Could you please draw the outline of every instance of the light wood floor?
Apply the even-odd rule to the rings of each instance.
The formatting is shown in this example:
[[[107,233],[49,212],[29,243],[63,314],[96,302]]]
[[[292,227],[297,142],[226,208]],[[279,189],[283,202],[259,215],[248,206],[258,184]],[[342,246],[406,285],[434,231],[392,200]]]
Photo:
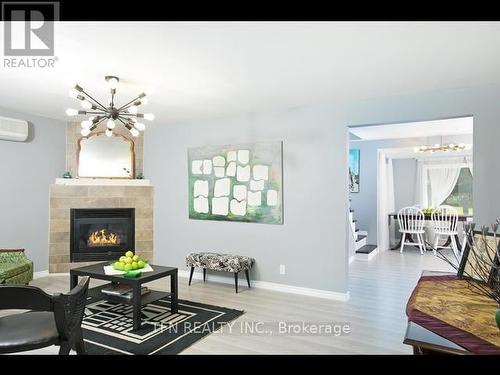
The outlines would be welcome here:
[[[185,350],[182,354],[411,354],[411,348],[402,344],[406,323],[405,306],[409,296],[419,277],[422,270],[452,271],[449,266],[429,252],[421,256],[417,250],[407,249],[403,255],[396,251],[388,251],[380,254],[369,262],[355,261],[350,265],[349,280],[350,300],[346,302],[339,302],[260,289],[246,289],[242,285],[240,294],[235,294],[233,285],[196,281],[188,288],[186,279],[179,279],[179,298],[187,300],[244,310],[245,314],[236,320],[231,333],[227,327],[216,333],[212,333]],[[268,323],[285,322],[330,323],[349,324],[351,332],[342,336],[324,335],[306,335],[302,336],[286,335],[271,336],[259,334],[243,334],[239,328],[242,323],[260,321]],[[51,292],[67,291],[70,276],[49,276],[35,280],[33,284]],[[54,346],[28,353],[46,354],[58,352]],[[156,282],[150,285],[160,289],[166,286]]]

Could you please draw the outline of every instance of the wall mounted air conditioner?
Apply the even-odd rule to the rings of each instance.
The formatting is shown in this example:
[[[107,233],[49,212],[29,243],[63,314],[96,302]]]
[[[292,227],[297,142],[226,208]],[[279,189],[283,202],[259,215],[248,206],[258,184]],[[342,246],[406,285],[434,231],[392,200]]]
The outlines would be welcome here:
[[[28,137],[28,122],[24,120],[15,119],[3,117],[0,116],[0,140],[4,140],[22,142],[26,141]]]

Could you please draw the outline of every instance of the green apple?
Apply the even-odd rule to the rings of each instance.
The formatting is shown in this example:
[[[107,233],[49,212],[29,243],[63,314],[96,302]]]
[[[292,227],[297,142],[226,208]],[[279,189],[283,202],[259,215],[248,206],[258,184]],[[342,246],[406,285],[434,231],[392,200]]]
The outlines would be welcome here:
[[[133,252],[129,250],[129,252],[128,250],[125,254],[125,256],[131,258],[135,255],[134,254]]]
[[[133,258],[133,261],[137,262],[139,260],[139,256],[137,255],[135,255],[131,258]]]
[[[125,259],[126,257],[125,256],[121,256],[119,259],[120,262],[125,263]]]
[[[124,271],[128,271],[127,272],[132,270],[132,265],[130,264],[126,264],[124,267]]]
[[[119,270],[123,267],[122,266],[120,262],[117,262],[113,263],[113,268],[117,270]]]
[[[136,263],[138,263],[138,267],[140,268],[144,268],[146,264],[143,260],[140,260]]]
[[[131,257],[126,257],[125,262],[127,264],[131,264],[133,261]]]
[[[139,268],[138,263],[134,261],[132,264],[132,268],[135,270]]]

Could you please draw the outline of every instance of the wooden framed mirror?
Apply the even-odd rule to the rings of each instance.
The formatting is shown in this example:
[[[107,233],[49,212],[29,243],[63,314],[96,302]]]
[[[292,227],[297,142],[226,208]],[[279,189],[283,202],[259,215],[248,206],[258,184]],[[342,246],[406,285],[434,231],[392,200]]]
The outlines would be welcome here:
[[[77,159],[77,164],[78,176],[84,178],[114,178],[131,179],[135,178],[135,166],[134,141],[122,135],[114,134],[110,137],[106,136],[104,132],[99,132],[88,136],[80,138],[78,142]]]

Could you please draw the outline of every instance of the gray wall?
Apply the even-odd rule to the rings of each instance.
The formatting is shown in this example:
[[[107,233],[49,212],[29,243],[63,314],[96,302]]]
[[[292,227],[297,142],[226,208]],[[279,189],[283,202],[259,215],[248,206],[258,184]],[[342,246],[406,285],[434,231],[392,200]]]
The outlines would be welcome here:
[[[500,90],[496,87],[476,87],[472,88],[438,91],[404,96],[377,98],[346,103],[325,103],[278,113],[267,113],[165,126],[158,121],[149,128],[145,148],[145,173],[156,186],[155,221],[155,258],[159,262],[184,268],[184,257],[189,251],[210,250],[237,252],[257,257],[254,279],[342,292],[346,291],[347,263],[346,221],[347,199],[347,126],[435,119],[469,115],[474,115],[474,184],[475,220],[479,223],[490,223],[500,215],[500,202],[497,198],[500,187],[500,176],[491,173],[500,158],[500,127],[497,122],[500,117]],[[187,148],[193,146],[260,141],[284,140],[284,226],[189,220],[187,208]],[[279,264],[287,264],[287,275],[279,276]],[[367,173],[361,170],[361,192]]]
[[[192,251],[215,251],[241,254],[254,257],[257,261],[252,274],[253,279],[298,286],[342,292],[346,291],[346,271],[345,236],[347,204],[347,154],[346,133],[341,126],[333,126],[337,121],[335,112],[325,104],[311,107],[207,121],[180,124],[173,126],[163,126],[157,123],[151,125],[145,138],[145,174],[155,186],[155,261],[185,269],[185,256]],[[283,159],[284,225],[193,220],[188,220],[187,147],[266,141],[283,140]],[[286,275],[279,275],[279,264],[286,264]]]
[[[65,123],[61,121],[21,114],[6,110],[0,109],[0,116],[24,119],[30,123],[31,133],[29,142],[18,143],[0,140],[0,247],[8,247],[25,248],[27,254],[34,262],[35,271],[48,270],[48,238],[49,184],[53,184],[55,178],[61,176],[64,171],[65,161]]]
[[[415,158],[410,158],[406,159],[394,159],[393,162],[394,190],[395,210],[396,212],[403,208],[414,204],[415,202],[416,167],[417,163]]]

